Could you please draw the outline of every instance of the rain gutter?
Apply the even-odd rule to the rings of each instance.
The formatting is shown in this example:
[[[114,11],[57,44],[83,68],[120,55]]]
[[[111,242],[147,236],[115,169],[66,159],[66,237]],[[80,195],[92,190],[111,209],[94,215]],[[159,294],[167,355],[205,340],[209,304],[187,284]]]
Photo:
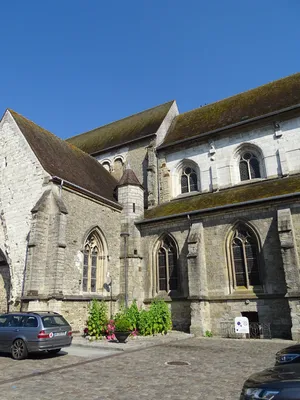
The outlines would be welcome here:
[[[50,180],[54,182],[60,182],[61,187],[62,185],[69,186],[69,187],[77,189],[81,192],[86,194],[99,200],[111,206],[120,210],[124,207],[117,203],[107,199],[104,197],[86,189],[69,181],[68,181],[57,176],[52,176]]]

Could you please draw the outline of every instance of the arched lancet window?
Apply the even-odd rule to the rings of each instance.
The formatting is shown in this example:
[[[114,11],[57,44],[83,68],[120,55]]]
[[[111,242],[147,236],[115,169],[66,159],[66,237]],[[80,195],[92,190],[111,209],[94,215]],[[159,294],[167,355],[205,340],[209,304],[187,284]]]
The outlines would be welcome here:
[[[181,193],[187,193],[198,190],[197,177],[197,175],[196,170],[188,166],[185,167],[183,167],[181,175]]]
[[[85,243],[83,256],[83,267],[82,290],[84,292],[96,292],[103,288],[104,268],[105,256],[102,242],[96,232],[92,232],[88,237]]]
[[[120,157],[116,157],[113,163],[113,168],[112,175],[118,180],[120,180],[124,172],[124,163],[122,158]]]
[[[261,284],[259,269],[259,250],[256,238],[249,228],[241,225],[234,230],[231,242],[231,248],[233,268],[233,278],[235,287],[244,287],[248,288],[252,286],[256,286]]]
[[[106,161],[102,163],[102,165],[106,170],[110,172],[111,169],[110,164],[108,161]]]
[[[167,236],[160,242],[159,247],[157,253],[158,277],[158,290],[163,291],[178,290],[178,279],[177,256],[177,252],[176,247],[174,242],[171,238]]]
[[[240,177],[241,181],[249,180],[257,178],[261,178],[260,165],[259,159],[258,158],[253,152],[247,151],[242,153],[240,157],[239,164]]]

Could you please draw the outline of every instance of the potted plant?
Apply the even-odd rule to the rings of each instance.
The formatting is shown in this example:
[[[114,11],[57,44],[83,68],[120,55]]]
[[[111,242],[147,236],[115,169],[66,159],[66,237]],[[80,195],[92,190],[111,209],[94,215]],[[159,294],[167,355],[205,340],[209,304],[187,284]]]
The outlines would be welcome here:
[[[131,324],[126,315],[122,314],[117,314],[114,321],[115,326],[114,327],[114,332],[115,336],[120,343],[125,343],[127,338],[131,334],[132,328]]]

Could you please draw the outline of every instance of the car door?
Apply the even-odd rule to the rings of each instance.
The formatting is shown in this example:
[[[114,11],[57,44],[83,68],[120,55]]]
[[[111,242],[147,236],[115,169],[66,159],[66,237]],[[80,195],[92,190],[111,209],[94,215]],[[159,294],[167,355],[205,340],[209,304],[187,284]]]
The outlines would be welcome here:
[[[1,340],[3,344],[3,351],[9,351],[11,346],[14,341],[19,335],[20,330],[22,326],[23,316],[23,315],[14,314],[10,314],[5,322],[5,323],[2,330],[2,340]]]
[[[38,320],[36,316],[27,316],[26,318],[25,316],[23,323],[22,332],[27,344],[29,352],[30,350],[34,351],[35,349],[35,343],[36,343],[38,339],[37,340],[39,330],[38,326]]]
[[[8,320],[10,317],[10,315],[0,315],[0,351],[5,351],[5,343],[6,329]]]

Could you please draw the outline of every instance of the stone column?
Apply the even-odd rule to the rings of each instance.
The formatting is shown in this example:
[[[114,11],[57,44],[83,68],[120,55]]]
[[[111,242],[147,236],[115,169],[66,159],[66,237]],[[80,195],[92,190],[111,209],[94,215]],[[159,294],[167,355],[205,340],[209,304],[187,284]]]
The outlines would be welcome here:
[[[157,159],[154,147],[153,146],[149,146],[147,150],[148,161],[147,170],[147,187],[148,203],[148,207],[150,208],[156,206],[158,203],[158,192],[157,171]]]
[[[190,331],[197,336],[203,336],[206,330],[210,330],[210,315],[209,304],[206,300],[207,296],[207,279],[205,253],[204,233],[202,221],[191,225],[188,241],[188,256],[187,254],[188,270],[189,294],[191,302],[191,324]]]
[[[291,212],[290,208],[282,208],[278,210],[278,231],[281,248],[281,252],[286,284],[287,295],[291,312],[291,318],[292,326],[291,331],[293,340],[298,340],[300,337],[300,285],[299,262],[295,240],[295,236]]]

